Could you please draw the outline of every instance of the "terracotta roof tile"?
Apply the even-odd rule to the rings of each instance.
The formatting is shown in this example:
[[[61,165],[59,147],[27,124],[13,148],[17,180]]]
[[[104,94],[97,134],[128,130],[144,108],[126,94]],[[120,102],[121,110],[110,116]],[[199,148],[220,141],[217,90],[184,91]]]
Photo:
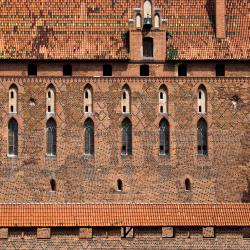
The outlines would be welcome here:
[[[30,226],[39,227],[68,226],[169,226],[250,226],[250,204],[0,204],[0,227],[15,227]]]
[[[99,0],[66,0],[62,1],[56,0],[39,0],[23,1],[13,0],[11,1],[1,1],[0,6],[1,10],[0,17],[0,58],[5,59],[129,59],[129,54],[126,47],[125,35],[128,30],[128,20],[134,17],[134,8],[141,7],[141,0],[118,1],[114,2]],[[189,60],[206,59],[250,59],[250,47],[249,43],[250,29],[250,18],[249,14],[250,4],[249,0],[226,0],[226,25],[227,39],[215,39],[215,12],[214,1],[202,0],[182,0],[176,1],[154,0],[154,6],[161,9],[162,18],[166,20],[167,31],[173,36],[166,43],[168,60],[185,59]]]

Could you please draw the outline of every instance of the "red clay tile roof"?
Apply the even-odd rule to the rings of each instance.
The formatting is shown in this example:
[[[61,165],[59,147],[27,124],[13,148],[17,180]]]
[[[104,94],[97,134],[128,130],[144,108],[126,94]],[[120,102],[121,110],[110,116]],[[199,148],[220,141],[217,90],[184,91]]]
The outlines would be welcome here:
[[[250,204],[0,204],[0,227],[42,227],[65,226],[250,226]]]
[[[0,58],[5,59],[129,59],[129,54],[126,47],[125,35],[128,30],[128,20],[134,18],[134,8],[141,7],[142,1],[138,0],[119,1],[91,0],[11,0],[11,1],[0,1]],[[168,60],[180,59],[184,60],[211,59],[250,59],[250,46],[249,39],[250,29],[249,0],[226,0],[226,23],[227,39],[215,39],[215,14],[214,0],[155,0],[153,5],[161,10],[161,17],[166,20],[167,32],[171,33],[171,37],[166,43]]]

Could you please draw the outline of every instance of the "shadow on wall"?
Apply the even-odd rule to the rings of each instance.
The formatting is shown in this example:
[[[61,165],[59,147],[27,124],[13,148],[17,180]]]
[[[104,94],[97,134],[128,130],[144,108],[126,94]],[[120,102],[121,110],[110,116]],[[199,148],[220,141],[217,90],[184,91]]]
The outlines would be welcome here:
[[[244,203],[250,203],[250,181],[248,178],[247,180],[248,184],[247,191],[245,191],[243,192],[242,201]]]
[[[214,32],[216,31],[215,26],[215,1],[217,0],[207,0],[206,7],[207,12],[210,22],[210,23],[212,27]]]

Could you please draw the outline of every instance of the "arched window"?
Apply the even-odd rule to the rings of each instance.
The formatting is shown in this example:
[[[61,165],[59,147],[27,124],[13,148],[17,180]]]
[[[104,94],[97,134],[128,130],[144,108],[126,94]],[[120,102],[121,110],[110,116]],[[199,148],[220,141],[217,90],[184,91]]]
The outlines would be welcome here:
[[[130,102],[131,98],[130,96],[131,94],[130,89],[128,85],[126,85],[122,88],[122,92],[121,103],[122,113],[130,113]]]
[[[56,141],[56,131],[57,127],[56,123],[53,118],[51,118],[47,121],[46,125],[47,135],[47,155],[51,156],[55,156],[56,154],[56,148],[57,150]]]
[[[159,28],[160,26],[160,18],[159,14],[155,14],[154,19],[154,24],[155,28]]]
[[[125,155],[131,155],[132,153],[132,126],[131,121],[127,118],[125,118],[122,123],[122,154]]]
[[[141,16],[142,15],[138,14],[136,16],[136,28],[141,28]]]
[[[160,132],[160,154],[163,155],[169,155],[169,124],[167,120],[166,119],[162,119],[160,122],[159,126]]]
[[[200,87],[198,89],[198,113],[205,114],[207,110],[207,94],[206,89],[204,85],[200,85]]]
[[[118,179],[117,182],[117,189],[118,191],[122,191],[123,189],[123,184],[121,179]]]
[[[56,181],[53,179],[50,180],[51,191],[56,191]]]
[[[85,121],[84,125],[85,133],[85,155],[93,155],[94,153],[94,125],[93,121],[89,118]]]
[[[187,191],[191,191],[191,183],[189,179],[185,179],[185,190]]]
[[[163,114],[166,113],[167,113],[167,103],[168,102],[167,98],[168,100],[167,95],[167,89],[165,85],[162,85],[159,90],[159,112]]]
[[[9,89],[9,112],[12,113],[17,113],[17,104],[18,94],[18,90],[15,84],[13,84]]]
[[[17,121],[13,118],[11,118],[8,124],[8,155],[11,156],[17,156],[18,154],[18,125]]]
[[[49,113],[54,113],[55,111],[55,104],[56,92],[54,87],[51,83],[47,89],[47,93],[46,100],[47,108],[46,112]]]
[[[153,38],[149,37],[144,37],[143,40],[143,56],[146,57],[153,57]]]
[[[93,95],[92,96],[93,91],[92,93],[92,89],[91,85],[88,84],[84,89],[84,112],[88,114],[92,113],[93,108],[92,107],[93,103],[92,99]]]
[[[151,1],[147,0],[144,2],[144,18],[151,18],[152,16],[152,6]]]
[[[198,122],[197,127],[197,141],[198,145],[197,146],[198,154],[201,155],[207,155],[208,151],[207,144],[207,124],[205,120],[206,119],[201,118]]]

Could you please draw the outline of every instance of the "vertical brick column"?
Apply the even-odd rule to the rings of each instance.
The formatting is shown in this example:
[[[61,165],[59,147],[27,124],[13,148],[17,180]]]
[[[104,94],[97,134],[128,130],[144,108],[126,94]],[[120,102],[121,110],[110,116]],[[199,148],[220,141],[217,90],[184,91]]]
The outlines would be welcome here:
[[[7,239],[8,237],[8,228],[0,228],[0,239]]]
[[[91,239],[92,237],[92,228],[80,228],[79,231],[79,238],[82,239]]]
[[[224,38],[226,37],[225,16],[226,11],[225,0],[216,0],[216,37],[219,38]]]
[[[49,239],[51,236],[51,229],[49,228],[37,228],[37,238],[40,239]]]

